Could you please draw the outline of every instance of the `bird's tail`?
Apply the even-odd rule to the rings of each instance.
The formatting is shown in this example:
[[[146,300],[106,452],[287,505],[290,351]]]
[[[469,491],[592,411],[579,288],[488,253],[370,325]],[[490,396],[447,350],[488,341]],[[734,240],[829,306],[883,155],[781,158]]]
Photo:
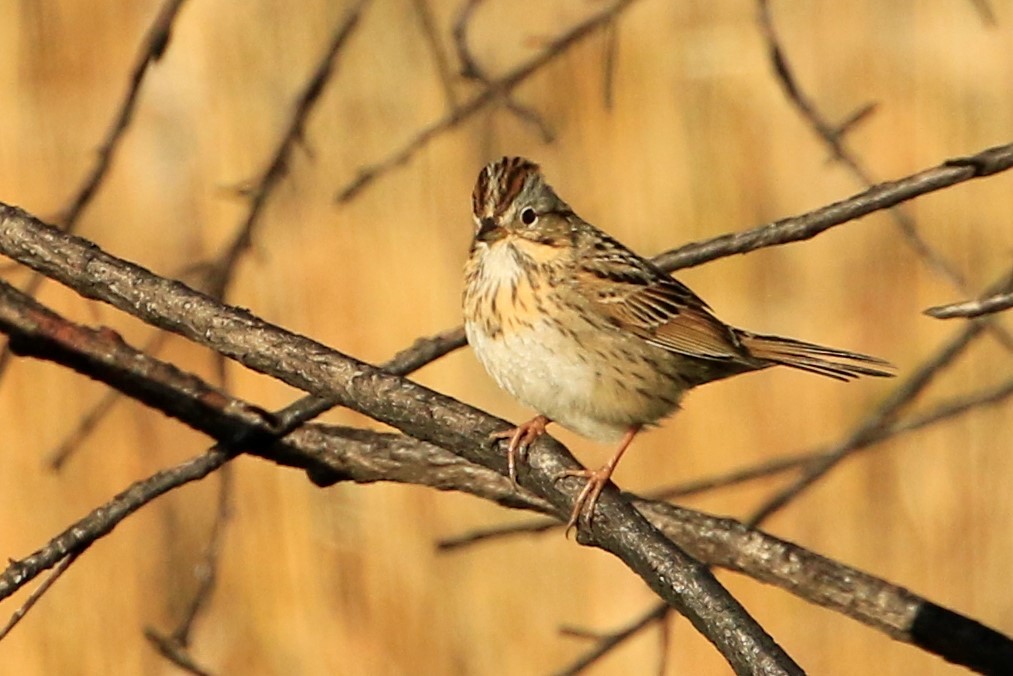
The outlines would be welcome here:
[[[753,357],[763,361],[786,366],[822,375],[843,381],[847,381],[861,376],[892,377],[894,366],[885,360],[862,354],[818,345],[784,337],[752,334],[746,331],[736,330],[737,335],[743,345]]]

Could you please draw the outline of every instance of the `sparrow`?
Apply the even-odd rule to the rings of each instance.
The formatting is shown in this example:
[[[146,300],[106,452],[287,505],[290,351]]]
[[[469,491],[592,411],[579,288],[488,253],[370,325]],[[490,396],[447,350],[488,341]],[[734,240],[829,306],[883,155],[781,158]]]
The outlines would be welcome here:
[[[845,381],[861,376],[892,376],[890,363],[875,357],[778,336],[757,334],[727,325],[715,316],[710,307],[685,285],[577,215],[547,183],[537,164],[520,157],[505,157],[481,169],[472,196],[474,234],[466,266],[463,307],[466,335],[474,353],[499,386],[539,414],[510,431],[493,434],[494,439],[508,438],[507,455],[509,477],[516,482],[516,468],[527,449],[553,421],[589,439],[618,443],[615,452],[601,468],[568,471],[559,476],[579,476],[586,481],[574,504],[566,530],[576,527],[583,512],[590,522],[599,496],[628,447],[642,429],[654,425],[677,409],[685,392],[699,385],[739,374],[781,365]]]

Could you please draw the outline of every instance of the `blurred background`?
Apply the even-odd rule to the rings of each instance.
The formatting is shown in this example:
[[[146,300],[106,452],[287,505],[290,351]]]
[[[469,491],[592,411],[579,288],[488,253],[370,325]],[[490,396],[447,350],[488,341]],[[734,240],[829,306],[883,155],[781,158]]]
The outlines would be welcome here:
[[[380,363],[416,339],[460,324],[461,271],[470,241],[470,190],[480,167],[506,153],[530,156],[578,213],[645,255],[811,210],[863,189],[789,103],[773,73],[754,2],[638,0],[520,84],[511,99],[535,112],[537,124],[495,101],[447,128],[343,203],[335,198],[367,166],[383,161],[483,89],[462,76],[452,34],[464,0],[377,0],[365,4],[282,177],[270,194],[226,300],[362,359]],[[550,531],[439,554],[438,539],[528,517],[464,496],[399,485],[315,487],[300,473],[242,456],[231,467],[232,492],[213,595],[191,634],[191,653],[209,672],[223,674],[549,673],[566,666],[593,644],[560,634],[562,625],[607,633],[631,621],[656,602],[650,590],[616,560]],[[76,231],[117,255],[171,277],[219,255],[251,209],[247,193],[276,153],[300,93],[354,4],[327,0],[186,1],[175,20],[170,44],[142,81],[136,112],[94,200],[83,210]],[[961,329],[961,322],[927,318],[923,308],[976,295],[1009,270],[1013,248],[1013,174],[1000,174],[922,197],[904,206],[926,239],[967,281],[962,291],[920,260],[887,213],[878,213],[805,242],[726,259],[678,273],[730,323],[883,356],[908,375]],[[1013,633],[1013,468],[1011,407],[1007,401],[885,443],[846,462],[765,525],[772,533],[906,587],[1008,634]],[[1013,138],[1013,5],[1006,3],[853,0],[847,3],[772,3],[773,18],[800,84],[833,124],[873,101],[877,110],[847,134],[846,143],[875,180],[895,179]],[[153,0],[113,3],[0,1],[0,200],[56,222],[86,179],[123,98],[138,51],[162,6]],[[170,674],[178,671],[145,641],[145,626],[171,634],[196,590],[222,482],[218,474],[154,502],[86,552],[0,646],[0,671],[11,674]],[[133,402],[120,401],[57,471],[51,454],[106,392],[102,386],[49,364],[16,360],[0,382],[0,556],[20,559],[134,481],[200,452],[209,440]],[[888,396],[899,381],[865,380],[846,385],[781,368],[700,388],[686,399],[683,412],[639,440],[615,474],[618,485],[637,492],[696,479],[839,441]],[[965,673],[856,622],[740,576],[724,572],[719,577],[800,664],[812,674]],[[467,42],[484,75],[497,78],[532,59],[563,33],[610,6],[598,0],[487,0],[467,21]],[[591,668],[591,674],[721,674],[729,670],[717,652],[682,619],[643,632]],[[915,411],[1010,380],[1013,360],[993,337],[982,336],[915,402]],[[416,373],[418,381],[513,421],[532,415],[498,389],[466,349]],[[38,298],[77,321],[112,326],[138,347],[154,334],[137,321],[46,282]],[[779,476],[686,499],[685,505],[743,519],[787,481]],[[228,363],[228,389],[266,408],[281,408],[299,393]],[[213,354],[171,337],[158,354],[211,380],[217,376]],[[553,429],[585,464],[599,465],[611,450]],[[371,426],[351,412],[333,411],[324,420]],[[28,595],[24,590],[0,608],[5,619]],[[23,285],[28,275],[7,266],[3,277]]]

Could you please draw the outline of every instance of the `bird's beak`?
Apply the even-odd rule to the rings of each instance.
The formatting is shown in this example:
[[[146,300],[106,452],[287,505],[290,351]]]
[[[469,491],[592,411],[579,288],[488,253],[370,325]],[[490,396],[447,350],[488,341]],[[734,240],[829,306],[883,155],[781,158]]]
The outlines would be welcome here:
[[[497,224],[492,217],[480,218],[479,227],[476,234],[476,240],[490,244],[502,238],[505,234],[505,230]]]

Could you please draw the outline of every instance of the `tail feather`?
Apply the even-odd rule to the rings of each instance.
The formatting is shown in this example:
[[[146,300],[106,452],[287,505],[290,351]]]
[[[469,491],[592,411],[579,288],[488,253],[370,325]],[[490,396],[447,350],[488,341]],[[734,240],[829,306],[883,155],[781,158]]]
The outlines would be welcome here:
[[[848,381],[861,376],[892,377],[894,366],[885,360],[862,354],[777,336],[759,335],[739,330],[737,335],[743,345],[754,358],[774,364],[782,365],[844,381]]]

